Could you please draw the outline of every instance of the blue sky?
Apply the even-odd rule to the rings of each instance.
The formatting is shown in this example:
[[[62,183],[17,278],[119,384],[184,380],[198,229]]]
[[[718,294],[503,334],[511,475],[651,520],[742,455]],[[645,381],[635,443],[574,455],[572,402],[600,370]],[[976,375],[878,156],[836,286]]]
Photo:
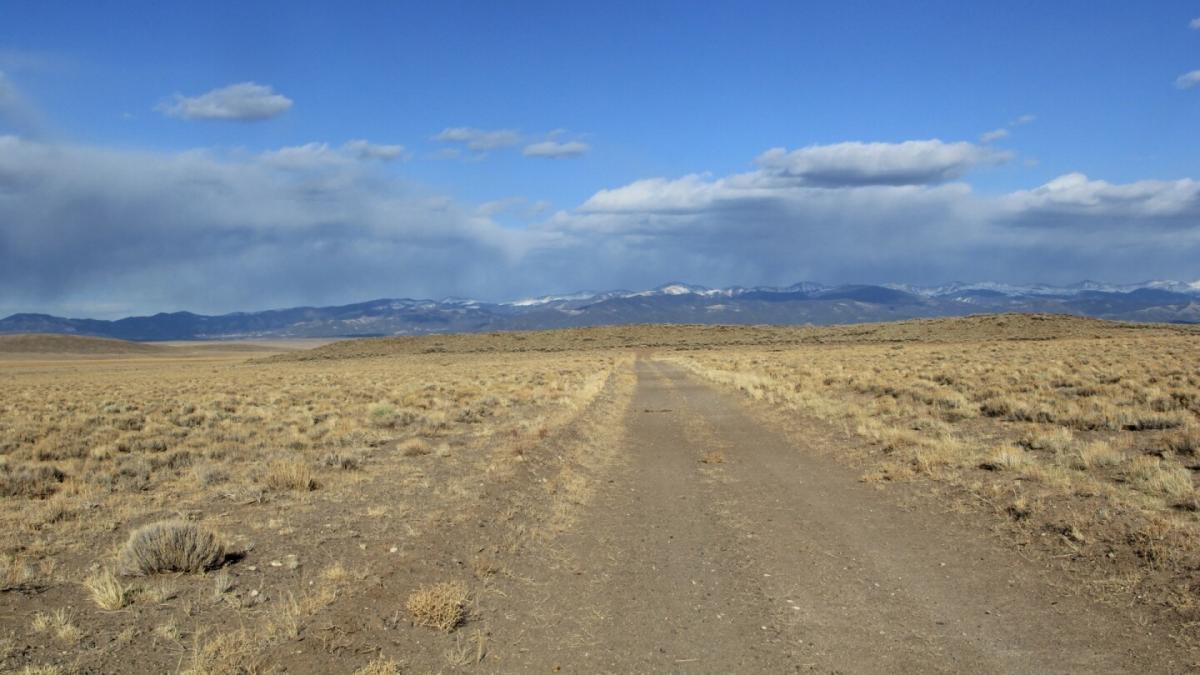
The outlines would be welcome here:
[[[635,287],[680,278],[705,285],[787,283],[799,280],[930,283],[984,276],[1003,281],[1134,280],[1159,276],[1196,280],[1200,97],[1198,3],[561,3],[195,3],[0,3],[0,264],[0,312],[37,310],[104,315],[183,308],[209,312],[397,296],[471,295],[492,300],[590,287]]]

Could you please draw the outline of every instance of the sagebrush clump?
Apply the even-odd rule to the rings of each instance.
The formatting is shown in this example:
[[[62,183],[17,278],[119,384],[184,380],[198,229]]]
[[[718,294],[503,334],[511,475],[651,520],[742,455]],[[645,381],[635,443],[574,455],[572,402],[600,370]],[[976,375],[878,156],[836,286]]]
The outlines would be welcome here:
[[[195,524],[183,521],[171,520],[148,524],[133,531],[119,554],[118,568],[124,575],[139,576],[165,572],[199,572],[218,567],[225,560],[225,547],[216,534]]]

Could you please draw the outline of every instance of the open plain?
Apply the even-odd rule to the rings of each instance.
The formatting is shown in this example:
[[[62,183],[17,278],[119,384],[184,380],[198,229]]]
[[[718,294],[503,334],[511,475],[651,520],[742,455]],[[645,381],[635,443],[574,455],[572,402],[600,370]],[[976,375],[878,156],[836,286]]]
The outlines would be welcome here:
[[[0,670],[27,673],[650,672],[1185,672],[1200,668],[1200,497],[1200,330],[1042,315],[999,315],[822,328],[647,326],[360,340],[323,344],[150,344],[39,336],[0,339]]]

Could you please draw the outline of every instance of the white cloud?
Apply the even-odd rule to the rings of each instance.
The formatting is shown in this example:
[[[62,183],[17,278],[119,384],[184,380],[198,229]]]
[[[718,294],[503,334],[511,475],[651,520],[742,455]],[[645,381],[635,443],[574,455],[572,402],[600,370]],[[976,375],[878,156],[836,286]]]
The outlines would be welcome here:
[[[377,159],[386,161],[398,159],[405,159],[409,156],[404,145],[392,144],[374,144],[362,139],[348,141],[343,147],[345,150],[352,153],[363,159]]]
[[[369,160],[388,161],[407,157],[404,146],[374,144],[362,139],[349,141],[337,148],[322,142],[313,142],[297,146],[290,146],[261,153],[259,157],[264,163],[275,168],[296,171],[309,171],[325,167],[347,166],[356,162]]]
[[[1036,120],[1036,116],[1031,114],[1025,114],[1020,116],[1011,122],[1010,122],[1009,126],[1018,126],[1028,124],[1033,122]]]
[[[1200,182],[1190,179],[1113,184],[1072,173],[1033,189],[997,196],[980,196],[962,182],[892,185],[847,182],[837,185],[779,179],[770,165],[756,171],[719,177],[697,174],[674,178],[649,178],[597,192],[574,211],[556,213],[545,225],[573,247],[594,252],[591,257],[575,259],[574,274],[618,274],[618,285],[630,288],[659,282],[665,278],[697,279],[709,283],[787,283],[806,278],[832,281],[941,283],[948,279],[1043,280],[1069,282],[1084,278],[1125,279],[1195,276],[1193,260],[1200,255]],[[611,286],[593,277],[584,277],[575,285],[591,287]]]
[[[573,158],[582,156],[590,150],[590,145],[580,141],[572,141],[560,142],[551,140],[528,144],[523,150],[524,156],[556,159],[561,158]]]
[[[1128,218],[1139,218],[1145,225],[1150,223],[1177,222],[1181,218],[1188,219],[1179,224],[1195,228],[1194,218],[1200,218],[1200,181],[1186,178],[1172,181],[1146,180],[1123,184],[1112,184],[1102,180],[1093,180],[1080,173],[1070,173],[1058,177],[1037,188],[1011,193],[1002,199],[1006,206],[1026,218],[1033,214],[1089,215],[1099,217],[1090,221],[1096,224],[1118,224],[1124,227]]]
[[[275,92],[271,87],[251,82],[243,82],[212,90],[199,96],[187,97],[176,93],[170,100],[159,104],[155,109],[169,116],[189,120],[222,120],[253,121],[269,119],[283,114],[293,106],[293,100]]]
[[[1200,17],[1191,20],[1189,23],[1190,28],[1200,30]]]
[[[468,149],[479,152],[513,146],[520,142],[520,135],[514,130],[507,129],[493,130],[485,130],[468,127],[454,127],[445,129],[435,136],[434,140],[464,143]]]
[[[755,160],[761,168],[773,175],[810,185],[826,186],[893,185],[916,185],[942,182],[960,177],[976,166],[997,164],[1010,160],[1011,154],[964,142],[946,143],[936,139],[894,143],[874,143],[852,142],[811,146],[789,152],[782,148],[770,149]]]
[[[980,139],[980,143],[987,144],[1007,137],[1011,134],[1006,128],[999,128],[981,134]]]
[[[1200,70],[1193,70],[1178,77],[1175,82],[1175,86],[1180,89],[1190,89],[1200,84]]]

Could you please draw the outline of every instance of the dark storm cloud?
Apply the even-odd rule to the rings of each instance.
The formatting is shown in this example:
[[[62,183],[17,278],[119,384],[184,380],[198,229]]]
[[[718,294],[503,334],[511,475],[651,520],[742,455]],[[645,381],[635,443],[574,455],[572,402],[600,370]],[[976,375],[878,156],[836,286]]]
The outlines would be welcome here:
[[[487,219],[465,213],[443,198],[417,192],[352,159],[364,149],[356,143],[326,162],[300,162],[298,156],[312,160],[311,152],[284,153],[283,168],[278,153],[234,160],[203,151],[174,154],[142,153],[40,143],[0,136],[0,287],[9,302],[49,304],[74,296],[127,298],[129,304],[206,309],[269,306],[401,293],[466,293],[486,286],[522,252],[522,236],[501,229]]]

